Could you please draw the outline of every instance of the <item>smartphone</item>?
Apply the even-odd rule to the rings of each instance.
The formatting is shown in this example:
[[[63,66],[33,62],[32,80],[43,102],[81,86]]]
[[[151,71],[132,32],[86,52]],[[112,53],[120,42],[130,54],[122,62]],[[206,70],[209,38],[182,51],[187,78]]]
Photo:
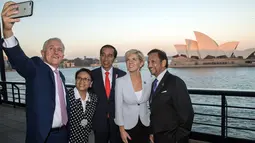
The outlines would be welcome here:
[[[33,1],[26,1],[24,2],[16,3],[18,6],[17,10],[20,11],[16,14],[11,16],[13,18],[19,18],[28,17],[33,15],[33,5],[34,5]]]

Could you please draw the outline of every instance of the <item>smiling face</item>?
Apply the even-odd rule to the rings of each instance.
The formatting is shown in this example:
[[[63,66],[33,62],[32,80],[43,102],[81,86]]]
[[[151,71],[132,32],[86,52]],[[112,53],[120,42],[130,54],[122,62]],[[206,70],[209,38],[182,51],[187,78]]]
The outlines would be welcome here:
[[[78,91],[87,91],[90,86],[91,88],[92,80],[90,76],[87,72],[83,71],[79,73],[78,73],[75,81],[76,89],[77,87]]]
[[[100,59],[102,67],[107,71],[111,68],[115,58],[114,55],[114,49],[109,47],[104,47],[106,48],[103,48],[100,54]]]
[[[55,68],[58,68],[59,65],[62,60],[63,60],[64,56],[64,47],[61,41],[59,40],[49,40],[45,45],[45,46],[41,52],[42,56],[44,61],[49,64]]]
[[[156,76],[156,77],[166,69],[166,60],[161,61],[158,55],[158,53],[152,53],[148,55],[148,67],[152,75]]]
[[[129,54],[126,58],[126,62],[127,70],[130,72],[135,72],[139,71],[142,66],[143,66],[144,62],[141,60],[139,58],[137,54]]]

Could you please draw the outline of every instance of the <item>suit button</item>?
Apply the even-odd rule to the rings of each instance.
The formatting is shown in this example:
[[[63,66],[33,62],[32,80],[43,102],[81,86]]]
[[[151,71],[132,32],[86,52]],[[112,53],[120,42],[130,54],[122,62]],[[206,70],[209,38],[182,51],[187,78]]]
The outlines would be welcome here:
[[[140,106],[140,104],[136,104],[139,106]]]

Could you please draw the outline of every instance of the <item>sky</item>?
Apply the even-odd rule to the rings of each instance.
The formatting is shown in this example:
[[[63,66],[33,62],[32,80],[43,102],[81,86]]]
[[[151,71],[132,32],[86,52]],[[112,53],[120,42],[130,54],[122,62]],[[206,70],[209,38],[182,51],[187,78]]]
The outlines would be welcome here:
[[[21,22],[14,24],[14,33],[23,49],[28,56],[40,56],[40,51],[44,42],[51,37],[57,37],[61,38],[66,47],[65,56],[67,58],[84,57],[82,56],[93,57],[98,57],[100,48],[106,44],[110,44],[116,47],[120,56],[123,56],[128,49],[139,49],[146,55],[151,49],[156,48],[164,50],[170,56],[175,55],[176,51],[173,44],[185,44],[185,39],[196,39],[193,31],[198,31],[206,34],[216,41],[219,45],[229,41],[239,41],[240,43],[237,49],[241,50],[251,48],[255,48],[255,0],[130,0],[126,1],[122,0],[34,0],[34,11],[33,16],[21,19]],[[2,10],[3,4],[9,0],[1,0],[0,6]],[[22,2],[20,0],[14,2]]]

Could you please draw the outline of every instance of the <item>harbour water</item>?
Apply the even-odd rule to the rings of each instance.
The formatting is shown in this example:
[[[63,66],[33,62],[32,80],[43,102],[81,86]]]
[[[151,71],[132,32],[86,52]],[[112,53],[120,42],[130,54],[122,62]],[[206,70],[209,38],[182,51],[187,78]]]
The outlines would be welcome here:
[[[231,89],[244,89],[255,90],[255,67],[225,67],[227,68],[221,67],[216,67],[214,68],[170,68],[168,69],[170,73],[174,74],[180,77],[184,80],[187,85],[188,88],[208,88]],[[66,78],[66,82],[72,84],[74,84],[74,78],[75,72],[80,68],[67,68],[65,69],[61,69]],[[24,78],[23,78],[16,73],[18,72],[7,72],[6,71],[7,81],[24,81]],[[147,65],[145,65],[142,69],[141,71],[144,77],[150,77],[150,73],[147,67]],[[126,71],[126,67],[125,63],[118,63],[117,66],[121,69],[125,71]],[[92,67],[87,67],[90,69],[95,69]]]
[[[255,67],[220,67],[218,68],[175,68],[177,69],[170,68],[168,69],[170,73],[174,74],[182,78],[185,82],[188,88],[199,88],[222,89],[250,90],[255,90]],[[255,107],[255,99],[244,97],[228,97],[227,99],[228,105],[235,106]],[[192,103],[203,103],[214,104],[221,105],[220,96],[211,96],[195,95],[191,95]],[[228,136],[244,138],[255,140],[255,132],[249,131],[243,131],[232,129],[228,129]],[[254,121],[234,119],[228,119],[228,125],[239,127],[246,127],[255,130],[255,125]],[[255,110],[249,110],[245,111],[240,109],[228,109],[228,116],[237,116],[251,118],[255,118]],[[220,134],[220,128],[216,127],[210,127],[202,125],[194,125],[192,129],[195,131],[213,134]],[[208,117],[197,115],[196,114],[195,119],[196,122],[208,123],[217,125],[221,125],[221,119],[218,117]],[[215,114],[220,115],[221,111],[219,107],[208,107],[194,106],[195,112],[202,113]],[[74,84],[74,78],[75,72],[80,68],[70,68],[66,69],[61,69],[66,78],[67,83]],[[23,81],[25,80],[16,73],[18,72],[6,72],[7,81]],[[146,65],[142,69],[142,75],[149,78],[151,76]],[[118,63],[118,68],[122,69],[126,71],[125,63]],[[89,67],[91,69],[95,68]]]

